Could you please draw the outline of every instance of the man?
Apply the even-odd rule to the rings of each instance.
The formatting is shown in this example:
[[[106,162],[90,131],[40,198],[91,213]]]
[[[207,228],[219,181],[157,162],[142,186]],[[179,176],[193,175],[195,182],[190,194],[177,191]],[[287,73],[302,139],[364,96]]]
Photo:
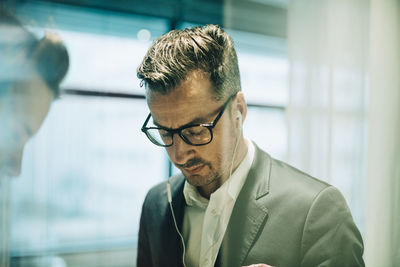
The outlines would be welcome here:
[[[138,69],[138,76],[145,86],[147,102],[151,112],[141,129],[154,144],[165,147],[171,160],[182,173],[152,188],[144,201],[140,224],[137,263],[138,267],[163,266],[222,266],[231,267],[258,264],[283,267],[304,266],[365,266],[362,258],[363,248],[362,239],[343,197],[337,189],[272,158],[254,144],[244,138],[241,128],[247,112],[245,99],[241,89],[237,58],[232,39],[219,26],[210,25],[179,31],[171,31],[154,42]]]
[[[9,265],[9,247],[10,197],[10,177],[19,176],[21,169],[21,163],[25,144],[39,129],[45,118],[50,108],[51,102],[59,93],[59,84],[66,74],[69,64],[69,57],[66,49],[59,37],[53,34],[46,34],[40,41],[31,33],[12,15],[0,6],[0,266],[5,267]]]

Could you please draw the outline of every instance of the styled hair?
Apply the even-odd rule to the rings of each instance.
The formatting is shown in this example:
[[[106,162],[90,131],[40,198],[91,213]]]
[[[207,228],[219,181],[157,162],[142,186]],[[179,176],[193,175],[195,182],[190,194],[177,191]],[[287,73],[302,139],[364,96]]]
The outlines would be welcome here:
[[[69,67],[69,56],[65,46],[57,34],[50,33],[46,33],[44,37],[39,40],[21,24],[18,19],[0,7],[0,90],[3,89],[1,85],[9,84],[23,80],[29,80],[33,71],[36,71],[49,87],[56,97],[59,95],[59,84],[65,76]]]
[[[59,85],[66,74],[68,70],[69,66],[69,58],[67,50],[65,46],[59,36],[55,34],[51,33],[46,33],[44,37],[40,40],[32,56],[35,67],[37,71],[50,88],[55,94],[57,96],[59,93]]]
[[[198,26],[181,30],[173,30],[163,35],[154,41],[137,70],[137,77],[142,80],[140,84],[145,84],[147,90],[153,91],[166,94],[176,87],[185,80],[190,72],[199,70],[208,75],[212,84],[215,93],[213,97],[217,101],[225,99],[241,90],[240,76],[237,56],[232,38],[223,30],[218,25],[208,25],[204,26]]]

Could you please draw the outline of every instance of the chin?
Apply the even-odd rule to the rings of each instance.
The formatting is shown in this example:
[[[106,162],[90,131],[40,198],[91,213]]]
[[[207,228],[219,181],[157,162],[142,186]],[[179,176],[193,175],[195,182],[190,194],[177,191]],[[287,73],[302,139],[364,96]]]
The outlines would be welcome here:
[[[197,175],[197,174],[195,175],[184,175],[189,184],[190,184],[193,186],[200,187],[209,185],[218,181],[219,177],[218,175],[210,175],[207,177],[206,177],[202,175]]]
[[[199,175],[190,175],[184,174],[185,178],[188,182],[190,184],[193,186],[202,186],[204,185],[203,181],[203,177]]]

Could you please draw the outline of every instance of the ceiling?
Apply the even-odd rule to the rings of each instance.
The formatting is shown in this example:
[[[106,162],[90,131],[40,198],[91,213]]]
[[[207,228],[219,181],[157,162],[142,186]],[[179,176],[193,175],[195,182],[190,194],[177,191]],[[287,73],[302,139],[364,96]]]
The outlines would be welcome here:
[[[176,28],[177,24],[184,22],[199,24],[219,24],[226,28],[260,34],[275,37],[286,38],[287,32],[287,10],[288,0],[167,0],[115,0],[111,1],[105,0],[42,0],[37,2],[44,2],[62,4],[77,7],[88,8],[106,11],[120,12],[127,14],[136,14],[164,18],[169,20],[170,24],[170,28]],[[22,0],[7,0],[16,4],[22,4],[26,2],[32,3],[34,1]]]

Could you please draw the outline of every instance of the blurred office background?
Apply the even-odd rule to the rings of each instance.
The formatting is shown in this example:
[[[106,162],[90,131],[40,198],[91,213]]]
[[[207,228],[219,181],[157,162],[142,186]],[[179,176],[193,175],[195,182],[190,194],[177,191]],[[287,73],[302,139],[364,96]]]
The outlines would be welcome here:
[[[135,70],[153,39],[170,30],[201,24],[219,24],[230,33],[236,44],[242,78],[242,87],[249,106],[249,111],[244,126],[245,135],[270,154],[338,187],[345,196],[366,244],[365,257],[368,266],[400,266],[400,62],[400,2],[395,0],[227,0],[113,1],[73,0],[39,1],[8,0],[1,3],[14,12],[28,28],[40,36],[45,29],[60,33],[70,53],[71,67],[62,87],[61,97],[53,103],[50,113],[38,134],[28,144],[25,151],[21,176],[12,181],[11,248],[12,266],[86,266],[135,266],[138,225],[142,202],[148,189],[175,172],[164,150],[151,144],[139,129],[149,111]]]

